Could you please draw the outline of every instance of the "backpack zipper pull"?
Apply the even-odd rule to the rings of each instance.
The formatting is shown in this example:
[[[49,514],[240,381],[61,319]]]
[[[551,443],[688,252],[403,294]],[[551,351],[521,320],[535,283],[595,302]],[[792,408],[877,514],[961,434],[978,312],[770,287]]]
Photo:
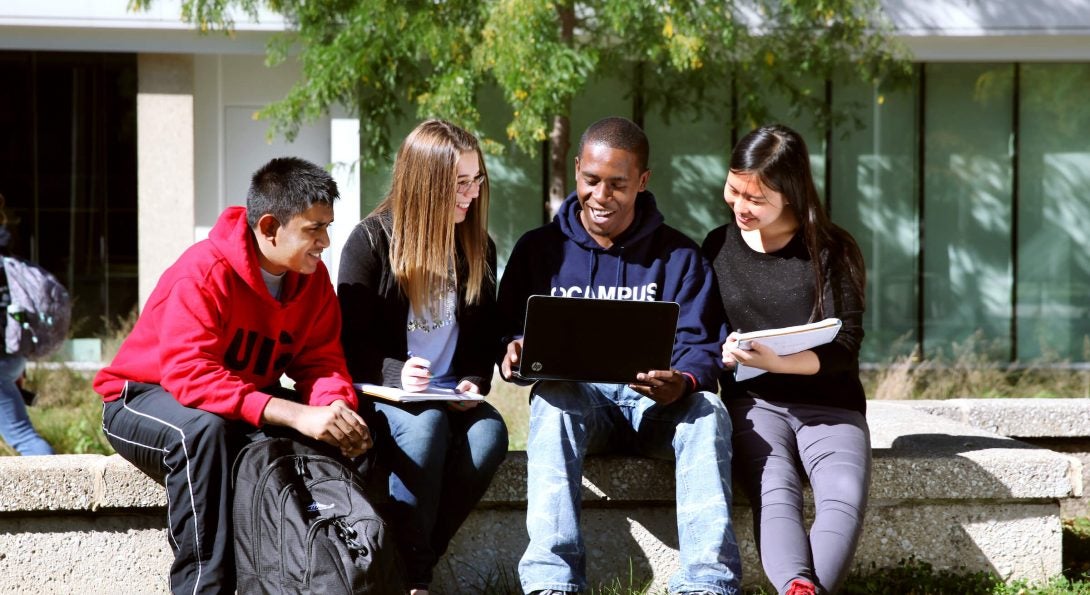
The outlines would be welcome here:
[[[337,535],[348,547],[352,551],[366,553],[366,546],[356,539],[358,533],[342,519],[338,519],[332,522]]]

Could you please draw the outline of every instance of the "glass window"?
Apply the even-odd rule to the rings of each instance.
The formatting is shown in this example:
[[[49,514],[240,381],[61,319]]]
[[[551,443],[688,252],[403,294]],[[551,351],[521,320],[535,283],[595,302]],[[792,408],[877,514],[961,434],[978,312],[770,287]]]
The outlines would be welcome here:
[[[1020,74],[1018,222],[1017,313],[1017,358],[1024,361],[1045,355],[1074,360],[1090,359],[1086,342],[1090,336],[1090,243],[1090,143],[1090,105],[1084,100],[1090,84],[1090,64],[1032,64],[1023,66]]]
[[[731,133],[728,118],[711,115],[698,119],[686,114],[675,114],[667,122],[659,113],[648,113],[645,117],[645,129],[651,144],[651,163],[652,173],[649,185],[668,224],[680,230],[696,242],[701,243],[709,230],[724,224],[731,219],[731,213],[723,198],[723,186],[725,182],[730,148]]]
[[[768,120],[748,128],[746,123],[739,123],[738,136],[740,139],[753,128],[761,125],[779,123],[790,127],[803,136],[811,157],[811,169],[817,191],[822,200],[826,200],[826,136],[825,131],[818,123],[813,115],[807,112],[803,112],[791,102],[790,98],[782,94],[768,93],[766,106],[769,111]],[[826,95],[825,81],[810,80],[804,85],[811,95],[820,97]]]
[[[925,68],[926,99],[924,109],[924,286],[924,356],[931,356],[940,351],[948,353],[952,342],[963,342],[980,332],[981,350],[1001,360],[1010,356],[1012,265],[1012,210],[1013,64],[928,64]]]
[[[864,321],[866,335],[861,354],[862,361],[884,361],[892,357],[911,353],[916,343],[917,316],[919,231],[917,201],[918,129],[916,88],[888,90],[855,82],[847,83],[837,82],[832,91],[834,109],[850,109],[858,119],[861,127],[852,122],[836,127],[832,136],[829,161],[831,214],[834,222],[848,230],[858,242],[867,266],[867,308]]]
[[[485,135],[492,141],[504,143],[502,155],[485,154],[490,187],[489,230],[497,248],[498,269],[497,276],[502,272],[515,243],[525,231],[541,225],[545,196],[542,186],[542,148],[532,157],[521,151],[513,141],[507,141],[505,129],[511,119],[510,107],[505,104],[498,88],[490,86],[485,88],[478,94],[479,108],[482,116],[480,124]]]
[[[0,52],[0,114],[0,129],[9,133],[0,140],[0,193],[5,195],[15,254],[34,261],[58,277],[74,298],[72,333],[79,338],[101,334],[106,323],[129,314],[137,304],[136,147],[136,55],[50,52]]]

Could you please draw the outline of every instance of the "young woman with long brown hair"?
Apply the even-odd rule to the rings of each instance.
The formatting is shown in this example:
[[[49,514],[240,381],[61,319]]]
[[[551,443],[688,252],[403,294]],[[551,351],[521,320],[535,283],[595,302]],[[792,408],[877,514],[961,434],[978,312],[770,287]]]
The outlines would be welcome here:
[[[460,128],[442,120],[427,120],[416,127],[402,143],[395,160],[390,191],[383,202],[353,230],[342,252],[337,289],[343,314],[342,341],[352,381],[380,384],[417,392],[436,386],[487,395],[500,344],[496,323],[496,249],[487,232],[489,184],[477,138]],[[389,472],[390,514],[411,594],[427,593],[433,568],[453,536],[487,488],[508,447],[506,427],[499,413],[489,403],[476,401],[430,401],[403,404],[374,399],[375,416],[371,426],[376,435],[376,457]]]

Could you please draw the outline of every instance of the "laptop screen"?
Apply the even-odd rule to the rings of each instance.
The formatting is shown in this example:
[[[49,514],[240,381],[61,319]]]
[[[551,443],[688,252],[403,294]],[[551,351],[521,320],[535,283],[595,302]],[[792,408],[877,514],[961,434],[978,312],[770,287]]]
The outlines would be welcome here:
[[[526,312],[522,358],[519,375],[530,380],[558,380],[625,384],[635,382],[637,373],[670,369],[674,341],[679,313],[679,304],[672,302],[638,301],[556,297],[536,295],[528,298]]]

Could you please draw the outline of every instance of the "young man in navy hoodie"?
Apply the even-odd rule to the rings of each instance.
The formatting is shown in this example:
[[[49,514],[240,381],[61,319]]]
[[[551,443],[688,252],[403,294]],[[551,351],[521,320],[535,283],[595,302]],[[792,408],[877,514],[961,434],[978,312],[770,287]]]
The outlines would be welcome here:
[[[520,580],[525,593],[577,593],[586,589],[585,552],[579,524],[583,458],[588,454],[623,451],[676,462],[676,473],[680,568],[670,582],[671,593],[733,594],[740,591],[740,558],[731,522],[731,423],[726,409],[716,393],[720,353],[711,272],[695,243],[665,223],[652,194],[647,191],[649,144],[639,126],[623,118],[606,118],[591,125],[582,135],[575,165],[576,191],[567,197],[553,222],[525,234],[514,247],[499,288],[499,303],[509,342],[500,369],[506,380],[520,361],[525,303],[530,295],[601,297],[629,296],[633,299],[679,302],[680,315],[670,370],[643,371],[630,385],[540,381],[532,389],[528,444],[528,527],[530,543],[519,564]],[[609,349],[609,329],[602,329],[602,348]]]
[[[357,399],[348,375],[339,339],[340,308],[320,254],[329,244],[328,227],[333,219],[333,202],[338,196],[336,184],[324,169],[298,158],[283,158],[271,160],[254,174],[245,207],[230,207],[223,212],[207,239],[192,246],[161,276],[130,335],[125,340],[114,360],[95,377],[95,390],[104,397],[103,431],[118,453],[167,488],[169,539],[175,558],[169,574],[172,593],[235,593],[235,580],[231,518],[230,473],[234,457],[259,426],[282,426],[340,449],[345,456],[359,456],[373,443],[367,426],[356,411]],[[278,386],[283,373],[295,380],[295,397]]]

